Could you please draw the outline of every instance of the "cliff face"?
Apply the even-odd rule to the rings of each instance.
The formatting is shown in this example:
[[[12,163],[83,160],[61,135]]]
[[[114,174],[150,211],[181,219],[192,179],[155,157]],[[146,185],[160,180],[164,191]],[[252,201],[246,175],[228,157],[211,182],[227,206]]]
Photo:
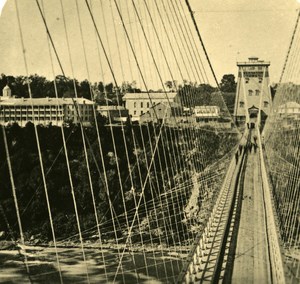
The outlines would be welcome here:
[[[99,127],[102,150],[103,162],[99,150],[99,143],[95,128],[86,128],[87,153],[96,208],[103,239],[107,240],[115,238],[111,212],[112,206],[115,222],[118,226],[117,236],[125,241],[128,231],[125,214],[130,225],[134,219],[133,230],[137,237],[141,231],[145,240],[163,238],[169,244],[189,237],[191,220],[197,225],[201,220],[206,200],[211,199],[220,184],[227,163],[214,163],[225,155],[237,142],[237,135],[229,132],[219,133],[213,130],[199,129],[195,140],[182,135],[182,130],[165,126],[160,138],[156,140],[160,127],[149,124],[148,126],[128,126],[110,128],[104,125]],[[26,240],[35,234],[40,241],[51,241],[51,230],[47,208],[44,188],[33,125],[29,124],[23,128],[13,125],[6,128],[6,133],[21,218]],[[63,239],[73,235],[77,238],[77,227],[70,185],[70,178],[62,143],[61,128],[52,126],[48,127],[37,126],[49,198],[55,231],[58,238]],[[80,127],[75,125],[63,129],[66,139],[71,174],[82,232],[86,230],[84,238],[89,238],[96,233],[96,224],[91,192],[91,187],[87,171]],[[0,187],[2,188],[0,198],[7,220],[0,219],[0,226],[6,232],[11,228],[15,236],[19,235],[16,224],[16,215],[2,133],[0,133]],[[139,200],[138,218],[134,217]],[[140,237],[133,238],[137,242],[141,241]],[[117,149],[113,148],[113,138]],[[135,141],[131,138],[134,132]],[[151,168],[148,164],[153,160]],[[175,232],[181,232],[175,237]]]

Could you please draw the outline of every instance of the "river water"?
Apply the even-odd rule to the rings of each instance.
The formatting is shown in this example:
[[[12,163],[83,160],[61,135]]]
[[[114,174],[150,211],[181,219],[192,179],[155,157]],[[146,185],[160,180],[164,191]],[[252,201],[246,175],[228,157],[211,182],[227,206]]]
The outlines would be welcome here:
[[[24,262],[24,256],[19,254],[18,250],[0,250],[0,283],[60,283],[55,251],[53,247],[30,247],[25,249],[30,273],[28,275]],[[112,283],[114,279],[115,273],[119,262],[118,251],[114,249],[101,250],[93,248],[85,249],[86,259],[84,263],[81,248],[58,248],[59,259],[64,283],[87,283],[86,265],[88,268],[88,272],[90,283]],[[124,273],[119,273],[116,278],[116,283],[123,283],[125,278],[126,283],[175,283],[182,264],[180,258],[176,253],[160,251],[156,252],[149,251],[144,254],[141,252],[136,252],[132,255],[126,252],[122,261]],[[104,266],[103,256],[106,262]]]

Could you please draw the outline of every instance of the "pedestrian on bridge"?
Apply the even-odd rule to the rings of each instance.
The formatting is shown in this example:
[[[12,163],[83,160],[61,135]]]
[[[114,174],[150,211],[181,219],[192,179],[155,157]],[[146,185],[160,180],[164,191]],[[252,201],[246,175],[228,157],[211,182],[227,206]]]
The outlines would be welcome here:
[[[251,154],[253,144],[250,142],[249,145],[249,151]]]
[[[257,141],[257,136],[255,135],[253,137],[255,145]]]
[[[257,151],[258,146],[255,142],[254,147],[254,153],[258,152]]]
[[[239,146],[239,154],[243,153],[242,152],[242,148],[243,148],[241,144]]]

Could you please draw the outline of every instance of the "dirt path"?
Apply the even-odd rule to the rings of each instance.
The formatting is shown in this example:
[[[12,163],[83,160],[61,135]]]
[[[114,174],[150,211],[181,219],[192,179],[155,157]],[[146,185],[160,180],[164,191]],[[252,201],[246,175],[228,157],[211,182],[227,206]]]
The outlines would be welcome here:
[[[261,178],[259,170],[259,158],[258,150],[255,154],[252,149],[252,153],[249,153],[246,167],[242,205],[240,222],[237,241],[237,245],[235,254],[232,278],[232,283],[270,283],[269,259],[266,233],[264,208],[262,186]]]

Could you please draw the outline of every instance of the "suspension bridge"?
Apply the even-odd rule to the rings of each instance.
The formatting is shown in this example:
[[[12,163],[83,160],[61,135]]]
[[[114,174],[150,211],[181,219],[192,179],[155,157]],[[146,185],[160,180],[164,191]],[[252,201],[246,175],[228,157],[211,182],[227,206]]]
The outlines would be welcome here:
[[[233,112],[229,110],[226,94],[222,93],[191,6],[188,0],[90,1],[75,0],[72,6],[61,0],[15,1],[6,3],[15,16],[11,21],[18,34],[15,55],[24,69],[24,75],[15,79],[7,77],[0,102],[0,119],[2,131],[0,137],[0,243],[0,283],[219,283],[299,283],[300,277],[300,200],[299,133],[300,117],[299,56],[300,30],[297,19],[275,95],[264,102],[266,79],[269,75],[266,69],[262,70],[258,63],[240,64],[238,90],[243,90],[243,95],[234,103],[245,111],[237,123]],[[35,61],[43,62],[52,81],[37,82]],[[98,112],[98,105],[107,110],[106,120]],[[256,93],[246,92],[250,83],[255,85]],[[83,73],[86,80],[80,84],[75,77]],[[257,96],[258,104],[252,107],[250,96]],[[132,104],[124,120],[122,113],[124,105],[128,108]],[[108,112],[112,108],[118,118],[116,122]],[[92,83],[95,72],[102,84]],[[269,107],[267,118],[262,114]],[[30,49],[34,37],[35,48]],[[134,81],[129,90],[127,83]],[[23,5],[28,5],[26,15]]]

